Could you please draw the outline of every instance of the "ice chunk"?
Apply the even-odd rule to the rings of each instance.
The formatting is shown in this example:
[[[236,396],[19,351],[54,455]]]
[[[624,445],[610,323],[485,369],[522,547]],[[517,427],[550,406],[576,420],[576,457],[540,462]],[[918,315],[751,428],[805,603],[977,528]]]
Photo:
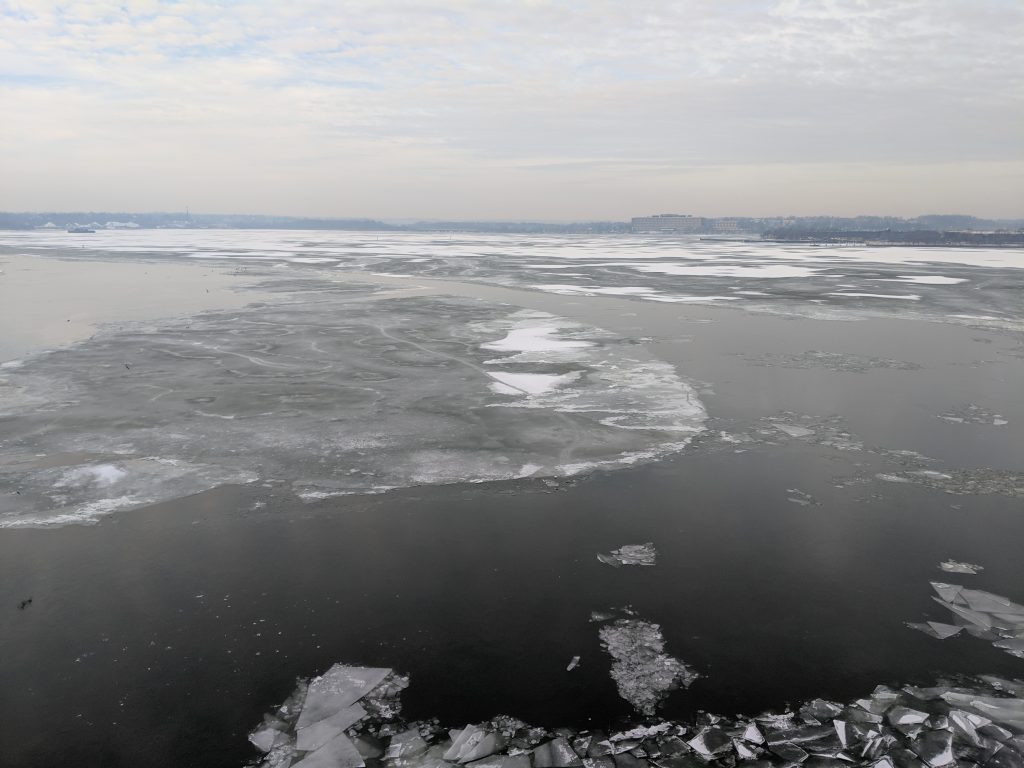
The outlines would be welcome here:
[[[523,753],[512,755],[494,755],[477,761],[472,764],[474,768],[532,768],[530,758],[528,754]]]
[[[602,562],[617,567],[624,565],[654,566],[656,562],[656,552],[653,543],[649,542],[644,544],[626,545],[617,550],[613,550],[610,554],[597,554],[598,559]]]
[[[810,436],[815,434],[814,430],[794,425],[778,423],[772,423],[775,428],[793,438],[801,438]]]
[[[887,714],[888,721],[894,725],[916,725],[923,724],[929,717],[929,713],[901,706],[895,706]]]
[[[952,749],[953,734],[948,731],[930,731],[922,736],[912,744],[913,751],[919,755],[931,768],[945,768],[956,764]]]
[[[954,602],[963,588],[963,586],[947,584],[939,582],[931,582],[931,585],[942,600],[948,603]]]
[[[394,760],[419,756],[427,752],[429,746],[416,729],[409,729],[393,736],[383,757],[384,760]]]
[[[964,628],[962,625],[954,625],[937,622],[929,621],[925,623],[908,623],[907,626],[923,632],[928,635],[937,639],[945,639],[959,634]]]
[[[299,761],[293,764],[293,768],[363,768],[365,762],[353,743],[343,732],[338,735],[315,751],[311,752]]]
[[[345,708],[335,714],[308,725],[300,726],[297,731],[296,745],[299,750],[306,751],[312,751],[322,746],[346,729],[366,716],[366,712],[360,705],[356,704]]]
[[[312,681],[309,686],[305,703],[299,717],[298,724],[299,729],[320,721],[339,713],[363,697],[379,684],[391,671],[390,669],[357,667],[335,664],[328,672]]]
[[[941,563],[939,567],[944,571],[954,573],[974,575],[983,570],[983,566],[951,560],[948,560]]]
[[[572,658],[566,668],[566,671],[571,671],[575,669],[579,665],[581,657],[578,655],[572,656]]]
[[[533,752],[533,762],[534,768],[576,768],[583,765],[582,761],[563,736],[544,743],[535,748]]]
[[[705,727],[697,735],[687,742],[691,749],[706,759],[710,759],[729,750],[732,745],[732,740],[727,731],[716,727]]]
[[[700,676],[684,663],[664,653],[664,642],[659,625],[636,619],[618,619],[614,623],[601,627],[599,634],[603,647],[613,658],[611,675],[617,686],[620,695],[644,715],[652,715],[660,702],[672,691],[681,686],[687,687]]]
[[[261,751],[265,753],[269,752],[275,747],[283,743],[287,740],[287,735],[278,728],[271,725],[264,725],[249,735],[249,741]]]
[[[1005,597],[982,590],[967,589],[962,586],[933,582],[932,586],[940,596],[933,599],[961,619],[960,623],[967,632],[973,636],[992,641],[994,646],[1016,657],[1024,658],[1024,605],[1017,604]],[[927,625],[914,624],[910,626],[938,638],[948,637],[960,631],[959,627],[929,621]]]
[[[505,742],[503,736],[499,733],[490,732],[478,726],[468,725],[453,738],[453,745],[444,753],[443,760],[463,764],[489,756],[503,748]]]

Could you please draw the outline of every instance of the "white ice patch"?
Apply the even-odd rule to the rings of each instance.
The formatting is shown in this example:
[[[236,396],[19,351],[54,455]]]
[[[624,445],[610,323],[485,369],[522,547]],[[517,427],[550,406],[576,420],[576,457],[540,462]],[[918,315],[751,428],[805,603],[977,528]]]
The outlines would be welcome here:
[[[513,356],[487,361],[487,365],[569,364],[582,369],[560,374],[542,373],[535,370],[487,373],[493,380],[492,391],[508,395],[528,395],[499,405],[515,407],[540,408],[585,415],[603,426],[622,429],[672,433],[672,450],[678,450],[689,436],[702,430],[706,413],[694,390],[679,378],[672,366],[661,361],[635,357],[635,349],[616,344],[597,343],[589,339],[610,340],[617,338],[606,331],[585,328],[573,322],[541,312],[517,312],[508,319],[514,327],[501,341],[482,343],[482,348],[519,352]],[[580,338],[589,333],[590,339]]]
[[[920,300],[921,296],[917,294],[882,294],[859,292],[831,292],[825,295],[834,296],[856,298],[869,298],[888,299],[916,301]]]
[[[715,295],[705,296],[696,296],[674,295],[672,296],[649,296],[650,300],[665,303],[711,303],[721,301],[736,301],[741,300],[736,296],[719,296]]]
[[[481,348],[499,351],[530,352],[537,352],[560,351],[572,349],[580,349],[593,346],[591,342],[576,340],[561,339],[556,337],[559,332],[558,326],[544,325],[529,325],[510,330],[504,338],[499,340],[482,344]]]
[[[112,464],[102,464],[72,469],[65,473],[54,485],[61,488],[68,487],[79,487],[89,485],[100,487],[108,487],[119,481],[127,475],[126,471]]]
[[[531,286],[536,289],[567,295],[592,295],[623,296],[646,296],[658,293],[656,289],[641,286],[603,287],[591,287],[568,284],[555,284],[547,285],[540,284]]]
[[[682,276],[733,277],[772,279],[812,277],[820,272],[820,270],[802,266],[781,264],[741,265],[718,265],[714,266],[667,264],[632,264],[632,269],[647,273],[657,273]]]
[[[560,375],[528,373],[488,372],[488,375],[497,381],[491,385],[492,390],[500,394],[521,395],[540,395],[576,381],[582,373],[578,371],[575,371]]]
[[[884,282],[904,282],[928,285],[949,285],[967,282],[967,278],[958,278],[935,275],[900,275],[895,278],[891,278],[883,279]]]

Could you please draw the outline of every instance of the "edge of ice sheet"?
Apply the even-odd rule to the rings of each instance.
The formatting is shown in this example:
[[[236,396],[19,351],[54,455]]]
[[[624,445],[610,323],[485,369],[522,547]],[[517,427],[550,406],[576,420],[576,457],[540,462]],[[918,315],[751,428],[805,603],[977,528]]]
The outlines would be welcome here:
[[[0,529],[57,527],[72,524],[91,524],[110,514],[193,495],[222,485],[251,483],[257,479],[255,474],[246,470],[192,463],[183,460],[152,457],[125,457],[119,460],[67,465],[19,472],[23,478],[32,478],[36,487],[49,488],[45,493],[25,493],[32,509],[16,516],[0,516]]]

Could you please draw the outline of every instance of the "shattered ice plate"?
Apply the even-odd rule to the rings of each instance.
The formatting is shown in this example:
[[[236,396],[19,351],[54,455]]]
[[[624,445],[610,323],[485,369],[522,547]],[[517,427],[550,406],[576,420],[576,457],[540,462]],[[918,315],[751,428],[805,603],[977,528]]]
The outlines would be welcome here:
[[[653,543],[649,542],[644,544],[626,545],[608,554],[598,554],[597,558],[602,562],[617,568],[626,565],[652,566],[656,565],[656,558],[657,554]]]
[[[933,622],[908,624],[913,628],[939,639],[951,637],[963,630],[972,636],[990,641],[994,647],[1019,658],[1024,658],[1024,605],[1017,604],[1004,597],[988,592],[940,582],[931,582],[932,587],[937,594],[934,600],[952,613],[954,624],[944,624]]]
[[[250,734],[249,740],[263,755],[250,765],[266,768],[453,768],[673,768],[795,767],[799,765],[840,768],[949,768],[964,766],[987,768],[1020,768],[1024,761],[1024,682],[988,676],[960,681],[956,687],[942,683],[930,688],[878,686],[868,695],[846,704],[816,698],[790,710],[732,717],[702,712],[686,722],[649,717],[620,723],[616,732],[536,727],[506,715],[446,730],[436,719],[406,722],[401,716],[400,693],[409,679],[388,670],[337,665],[312,682],[299,681],[294,693]],[[325,702],[338,713],[318,721],[325,726],[311,742],[296,725],[311,705],[317,709],[310,717],[319,717]],[[338,714],[356,709],[364,714],[354,719],[336,719]]]

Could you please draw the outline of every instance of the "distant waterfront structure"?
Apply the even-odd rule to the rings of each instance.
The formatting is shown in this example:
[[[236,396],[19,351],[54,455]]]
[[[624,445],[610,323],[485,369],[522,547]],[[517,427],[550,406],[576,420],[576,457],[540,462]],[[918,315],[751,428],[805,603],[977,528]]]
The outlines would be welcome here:
[[[691,233],[698,232],[704,229],[705,223],[703,218],[690,215],[666,213],[643,217],[634,217],[631,221],[631,230],[635,233]]]
[[[735,219],[722,219],[713,219],[709,221],[709,227],[710,231],[718,233],[739,233],[739,222]]]

